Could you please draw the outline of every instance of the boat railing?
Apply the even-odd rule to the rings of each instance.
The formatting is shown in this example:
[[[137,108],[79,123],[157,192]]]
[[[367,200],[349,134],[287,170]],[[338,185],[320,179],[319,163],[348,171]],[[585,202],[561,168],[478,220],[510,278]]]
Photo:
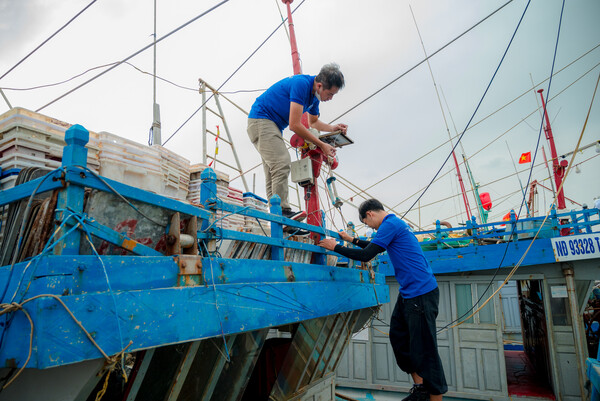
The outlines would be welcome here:
[[[52,171],[42,177],[0,192],[0,208],[15,202],[31,200],[41,193],[58,190],[57,219],[58,225],[70,218],[74,222],[79,222],[82,229],[102,239],[118,246],[124,247],[135,255],[144,256],[163,256],[161,253],[107,227],[103,227],[84,214],[84,189],[89,188],[115,194],[128,202],[133,201],[141,202],[162,208],[172,212],[197,218],[197,238],[200,243],[199,253],[206,256],[213,253],[210,243],[222,240],[234,240],[269,245],[271,249],[271,260],[284,261],[284,249],[289,248],[313,253],[312,264],[326,264],[326,255],[337,255],[319,246],[290,239],[299,230],[340,239],[339,234],[326,228],[292,220],[282,216],[280,200],[276,194],[271,200],[270,213],[225,202],[217,196],[216,173],[208,167],[201,174],[202,181],[200,193],[201,206],[170,198],[102,177],[87,167],[87,150],[85,146],[89,137],[89,132],[80,126],[74,126],[64,135],[67,145],[64,149],[62,167]],[[264,235],[222,228],[219,222],[224,217],[218,217],[218,212],[229,215],[236,214],[256,219],[262,228],[264,223],[269,225],[270,233],[263,229]],[[65,234],[59,246],[54,247],[54,254],[78,254],[80,239],[77,230],[67,233],[74,223],[63,228]],[[284,227],[288,227],[288,232],[284,232]]]
[[[595,232],[594,228],[600,227],[600,210],[595,208],[576,210],[560,213],[553,207],[548,216],[517,218],[515,211],[510,210],[510,219],[504,221],[478,224],[474,215],[471,220],[467,220],[465,226],[449,228],[444,228],[438,219],[435,229],[415,232],[421,240],[421,245],[424,250],[436,250],[470,246],[484,245],[537,238],[549,238],[569,235],[588,234]]]

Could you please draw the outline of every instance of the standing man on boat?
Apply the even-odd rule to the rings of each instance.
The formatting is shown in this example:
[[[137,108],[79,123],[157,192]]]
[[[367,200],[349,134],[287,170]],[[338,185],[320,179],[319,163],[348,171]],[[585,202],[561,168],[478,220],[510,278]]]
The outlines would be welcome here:
[[[291,211],[288,196],[288,178],[290,171],[291,158],[283,139],[283,130],[289,125],[290,129],[304,140],[312,143],[321,149],[326,156],[335,156],[336,151],[334,147],[320,140],[307,129],[301,122],[303,113],[307,112],[310,127],[320,131],[331,132],[340,130],[345,133],[348,125],[342,124],[330,125],[320,120],[319,103],[331,100],[338,91],[344,87],[344,77],[336,63],[324,65],[318,75],[295,75],[284,79],[274,84],[256,99],[249,114],[247,131],[251,141],[261,155],[266,181],[266,192],[269,199],[275,194],[280,195],[282,212],[285,217],[292,218],[299,213]]]
[[[386,213],[380,201],[372,198],[359,205],[359,217],[361,222],[378,231],[370,242],[351,237],[343,231],[339,233],[343,240],[359,246],[362,250],[338,245],[335,239],[323,239],[318,245],[349,258],[365,262],[370,260],[383,251],[387,251],[395,272],[395,277],[400,285],[398,298],[391,318],[389,338],[399,367],[405,372],[411,375],[414,383],[409,395],[402,401],[441,400],[443,394],[447,392],[447,386],[440,357],[437,350],[436,319],[438,314],[439,292],[437,282],[416,238],[408,225],[395,215]]]

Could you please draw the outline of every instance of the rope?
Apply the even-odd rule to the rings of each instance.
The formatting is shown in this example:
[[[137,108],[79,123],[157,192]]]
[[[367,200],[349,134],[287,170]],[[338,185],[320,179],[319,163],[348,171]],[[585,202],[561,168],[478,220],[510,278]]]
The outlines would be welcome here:
[[[2,388],[5,389],[21,374],[29,362],[32,350],[32,345],[34,328],[34,324],[27,310],[23,308],[25,304],[37,299],[44,298],[52,298],[59,302],[79,328],[83,331],[90,342],[95,346],[105,359],[109,367],[117,363],[124,353],[127,348],[133,343],[132,341],[118,353],[112,356],[108,356],[100,346],[96,342],[88,331],[84,327],[81,322],[77,319],[68,307],[59,296],[52,294],[41,294],[30,298],[20,303],[13,302],[0,304],[0,315],[18,311],[22,311],[28,319],[30,324],[30,340],[28,356],[25,363],[19,370]]]
[[[428,190],[451,156],[462,139],[480,107],[488,92],[509,50],[523,20],[529,6],[532,0],[528,0],[520,19],[499,63],[478,104],[475,109],[464,130],[458,138],[456,143],[442,164],[439,169],[425,189],[409,209],[404,214],[402,217],[403,219],[409,211],[413,208]]]
[[[600,80],[600,75],[599,75],[596,83],[588,111],[576,146],[571,158],[569,165],[561,183],[561,184],[557,190],[552,202],[551,206],[548,210],[542,223],[538,229],[534,237],[528,247],[519,261],[512,270],[499,288],[477,309],[463,320],[451,326],[447,326],[438,332],[438,333],[447,329],[456,327],[471,318],[476,313],[480,311],[500,290],[510,279],[521,265],[529,251],[533,245],[549,216],[553,207],[556,203],[558,195],[561,191],[572,168],[574,160],[579,149],[589,118]],[[484,292],[487,292],[487,288]]]
[[[227,344],[225,337],[222,321],[220,314],[218,302],[217,291],[215,282],[214,277],[213,267],[211,258],[210,253],[205,243],[206,242],[202,242],[207,254],[208,259],[211,272],[212,284],[214,292],[215,298],[215,307],[221,330],[222,340],[223,338],[224,347],[227,355],[226,359],[228,363],[231,361],[229,352]]]
[[[0,301],[4,299],[5,296],[8,289],[8,286],[12,278],[13,273],[15,264],[21,247],[21,244],[24,234],[26,223],[29,218],[29,215],[34,197],[44,181],[54,173],[61,170],[60,168],[53,170],[42,177],[40,181],[30,196],[28,202],[26,206],[19,230],[19,234],[16,248],[13,255],[10,268],[10,272],[5,286],[1,296],[0,297]]]

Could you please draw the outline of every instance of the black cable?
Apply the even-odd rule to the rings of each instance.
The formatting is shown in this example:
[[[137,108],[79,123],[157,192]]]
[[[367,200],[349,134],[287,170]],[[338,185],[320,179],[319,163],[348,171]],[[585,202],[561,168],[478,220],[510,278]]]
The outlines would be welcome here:
[[[489,83],[476,108],[463,131],[458,138],[456,143],[437,172],[418,198],[408,210],[401,216],[402,220],[406,215],[420,200],[430,187],[438,175],[439,175],[465,134],[480,107],[500,68],[509,50],[522,22],[531,0],[528,0],[527,4],[505,51]]]
[[[246,59],[216,90],[217,93],[254,55],[285,23],[287,18],[279,24],[273,31]],[[206,101],[201,104],[175,131],[167,140],[163,142],[163,146],[179,132],[204,106],[214,95],[214,93],[208,97]],[[292,15],[303,3],[307,0],[302,0],[302,2],[292,11]]]
[[[0,77],[0,80],[6,76],[35,52],[45,44],[66,27],[85,11],[98,0],[92,0],[89,4],[80,11],[58,30],[45,40],[33,50],[18,62],[11,68]]]
[[[473,306],[462,315],[437,331],[438,333],[444,330],[453,324],[459,321],[473,311],[479,303],[492,285],[504,261],[516,230],[516,224],[513,224],[511,233],[508,240],[501,260],[486,288]],[[559,22],[557,36],[551,69],[550,77],[546,95],[546,99],[548,99],[552,82],[552,77],[555,65],[557,51],[560,35],[563,14],[564,10],[565,0],[563,0]],[[544,123],[544,118],[542,115],[536,147],[530,169],[527,183],[525,187],[528,187],[531,179],[533,168],[539,147]],[[526,196],[524,192],[517,217],[519,217],[522,211]],[[546,112],[546,102],[545,104],[543,116]],[[529,1],[525,10],[526,11],[531,0]],[[521,19],[522,21],[525,11]]]
[[[329,124],[331,124],[359,106],[379,93],[415,69],[419,66],[427,61],[466,34],[475,28],[489,18],[499,11],[507,5],[513,1],[509,0],[504,4],[487,16],[465,31],[450,41],[427,57],[422,60],[418,63],[384,86],[354,106],[331,121]]]
[[[183,24],[173,30],[160,38],[153,41],[148,45],[122,60],[116,63],[111,67],[107,69],[67,92],[34,111],[39,112],[48,106],[54,103],[68,95],[78,89],[82,87],[108,72],[122,64],[163,40],[200,18],[204,16],[213,11],[230,0],[222,0],[221,2],[200,14]]]

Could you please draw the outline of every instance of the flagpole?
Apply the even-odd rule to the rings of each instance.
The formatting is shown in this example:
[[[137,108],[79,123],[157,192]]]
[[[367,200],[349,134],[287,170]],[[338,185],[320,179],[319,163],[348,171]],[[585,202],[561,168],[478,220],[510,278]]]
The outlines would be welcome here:
[[[525,199],[526,193],[519,175],[518,172],[513,156],[511,152],[507,141],[505,141],[510,157],[511,160],[513,164],[517,178],[518,178],[519,184],[523,194],[523,198]],[[531,215],[530,214],[530,211],[526,201],[525,206],[527,210],[527,216]]]

